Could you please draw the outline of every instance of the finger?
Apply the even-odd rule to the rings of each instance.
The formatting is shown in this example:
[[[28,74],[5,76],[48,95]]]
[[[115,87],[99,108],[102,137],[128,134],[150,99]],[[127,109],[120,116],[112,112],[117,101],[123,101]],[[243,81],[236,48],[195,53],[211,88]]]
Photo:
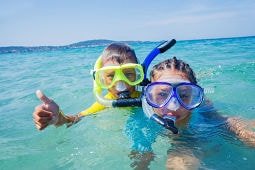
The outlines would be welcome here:
[[[41,112],[42,110],[46,110],[47,112],[47,109],[46,104],[42,103],[44,104],[41,104],[35,107],[34,112]]]
[[[41,124],[37,122],[36,121],[35,125],[38,130],[42,130],[44,129],[49,125],[47,124]]]
[[[43,93],[41,90],[37,90],[36,93],[36,95],[38,98],[39,99],[44,103],[48,104],[52,102],[52,100],[50,99],[44,94]]]
[[[44,126],[46,125],[38,122],[34,122],[36,127],[39,129]]]
[[[35,115],[33,119],[35,123],[36,122],[43,124],[48,123],[52,120],[52,117],[40,117],[37,115]]]
[[[52,112],[52,109],[50,109],[50,105],[52,104],[46,104],[44,103],[35,107],[34,112],[39,112],[43,110],[50,112]]]
[[[40,126],[36,124],[35,123],[35,127],[39,130],[41,130],[41,126]]]
[[[35,118],[35,116],[42,117],[52,117],[53,113],[49,111],[42,109],[44,108],[38,108],[40,109],[36,109],[33,114],[34,116]]]

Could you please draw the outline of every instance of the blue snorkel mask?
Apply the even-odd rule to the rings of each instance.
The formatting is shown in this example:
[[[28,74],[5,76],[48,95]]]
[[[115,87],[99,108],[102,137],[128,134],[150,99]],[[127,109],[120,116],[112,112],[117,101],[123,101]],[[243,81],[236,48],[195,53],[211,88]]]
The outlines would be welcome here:
[[[126,98],[126,95],[120,96],[120,98],[114,100],[112,99],[107,99],[103,97],[102,92],[103,89],[99,86],[97,84],[94,78],[94,93],[96,98],[99,103],[107,107],[124,107],[137,106],[141,106],[142,104],[141,97],[137,98]],[[149,82],[146,75],[150,64],[152,61],[158,54],[163,53],[172,47],[176,42],[175,38],[170,41],[165,41],[152,50],[145,59],[143,63],[142,64],[144,74],[144,78],[143,81],[138,85],[142,86],[146,86]],[[100,59],[96,62],[94,70],[98,69],[100,66]]]
[[[142,104],[144,112],[148,117],[170,130],[175,134],[177,134],[178,130],[175,125],[176,117],[168,115],[168,114],[163,112],[161,117],[155,113],[153,108],[164,108],[163,110],[173,111],[177,111],[181,106],[187,110],[191,110],[198,107],[202,103],[204,95],[204,90],[199,85],[195,84],[185,81],[178,80],[179,83],[168,83],[169,79],[164,81],[159,81],[153,82],[147,85],[144,90],[144,94],[142,100]]]

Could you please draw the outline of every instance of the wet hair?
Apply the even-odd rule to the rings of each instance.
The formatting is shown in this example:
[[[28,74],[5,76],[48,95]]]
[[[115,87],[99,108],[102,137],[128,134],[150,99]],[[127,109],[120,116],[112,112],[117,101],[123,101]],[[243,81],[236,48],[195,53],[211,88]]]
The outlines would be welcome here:
[[[119,63],[117,64],[122,64],[127,60],[134,60],[135,63],[138,63],[138,59],[137,58],[134,50],[129,46],[127,44],[118,42],[119,43],[113,43],[106,47],[102,54],[102,60],[105,61],[109,61],[109,60]]]
[[[167,69],[174,69],[182,72],[186,74],[187,76],[187,77],[191,83],[197,84],[197,80],[196,79],[195,74],[189,65],[190,64],[185,63],[184,61],[180,60],[175,57],[171,58],[173,59],[168,59],[154,66],[153,67],[151,72],[150,73],[150,77],[153,78],[156,74],[156,72],[160,72]]]

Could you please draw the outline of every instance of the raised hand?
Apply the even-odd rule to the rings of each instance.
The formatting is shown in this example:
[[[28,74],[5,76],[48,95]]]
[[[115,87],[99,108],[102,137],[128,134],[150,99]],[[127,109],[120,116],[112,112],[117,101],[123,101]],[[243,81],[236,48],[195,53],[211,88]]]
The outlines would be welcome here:
[[[58,122],[59,116],[59,107],[53,100],[49,98],[45,95],[39,90],[36,91],[36,95],[41,101],[43,103],[35,107],[35,109],[33,115],[35,125],[38,130],[42,130],[46,128],[48,125],[55,124]]]

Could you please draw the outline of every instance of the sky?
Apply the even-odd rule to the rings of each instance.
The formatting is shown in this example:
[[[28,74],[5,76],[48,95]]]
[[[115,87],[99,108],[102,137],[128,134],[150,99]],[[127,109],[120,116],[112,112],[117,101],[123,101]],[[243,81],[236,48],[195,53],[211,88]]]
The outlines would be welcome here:
[[[255,35],[255,0],[163,0],[90,0],[7,0],[0,0],[0,46],[30,46],[53,45],[66,45],[77,42],[95,39],[107,39],[119,41],[130,40],[153,41],[167,40],[173,38],[180,40],[205,39],[250,36]]]

